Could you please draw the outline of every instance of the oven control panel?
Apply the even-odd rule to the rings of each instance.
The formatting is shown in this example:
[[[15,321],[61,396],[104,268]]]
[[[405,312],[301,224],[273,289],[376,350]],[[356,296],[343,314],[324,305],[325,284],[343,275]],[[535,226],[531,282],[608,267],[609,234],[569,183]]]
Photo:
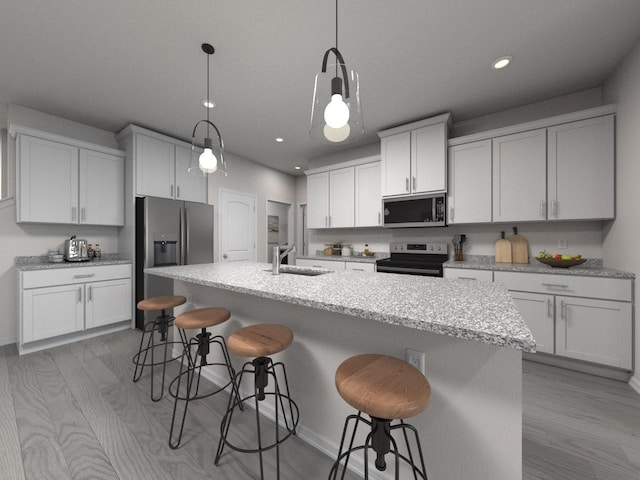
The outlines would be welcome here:
[[[425,254],[448,254],[448,244],[443,242],[443,243],[436,242],[432,243],[410,243],[392,242],[390,245],[390,253],[402,253]]]

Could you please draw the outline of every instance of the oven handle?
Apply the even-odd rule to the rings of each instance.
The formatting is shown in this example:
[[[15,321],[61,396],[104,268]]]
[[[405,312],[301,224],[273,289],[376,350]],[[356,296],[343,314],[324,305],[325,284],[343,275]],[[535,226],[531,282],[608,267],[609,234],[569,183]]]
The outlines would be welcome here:
[[[412,268],[400,267],[382,266],[378,265],[377,270],[378,272],[401,273],[419,273],[427,275],[434,275],[438,276],[442,273],[437,269],[428,269]]]

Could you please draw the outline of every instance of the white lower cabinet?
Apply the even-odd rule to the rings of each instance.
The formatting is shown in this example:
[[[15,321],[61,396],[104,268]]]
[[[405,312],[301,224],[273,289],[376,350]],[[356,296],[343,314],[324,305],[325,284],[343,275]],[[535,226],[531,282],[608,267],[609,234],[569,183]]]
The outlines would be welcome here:
[[[130,320],[132,315],[131,304],[131,265],[118,265],[53,269],[21,272],[21,289],[19,343],[19,352],[23,353],[48,347],[48,343],[42,341],[69,334]],[[74,340],[70,337],[60,344]],[[41,342],[36,346],[30,345],[32,342]]]
[[[551,275],[496,271],[493,280],[504,284],[509,288],[522,316],[537,342],[537,351],[627,370],[632,370],[632,330],[633,309],[632,298],[633,284],[631,279],[586,277],[571,275]]]
[[[309,259],[296,259],[296,265],[301,266],[322,268],[333,271],[341,271],[348,270],[353,271],[372,272],[376,272],[376,264],[372,262],[355,262],[335,260]]]

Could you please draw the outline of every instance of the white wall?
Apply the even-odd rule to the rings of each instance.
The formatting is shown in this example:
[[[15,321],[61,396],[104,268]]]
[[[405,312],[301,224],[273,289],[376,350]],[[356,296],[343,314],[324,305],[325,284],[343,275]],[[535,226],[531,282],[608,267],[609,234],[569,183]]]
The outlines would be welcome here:
[[[604,259],[607,266],[634,272],[637,276],[640,272],[640,258],[637,247],[640,234],[640,190],[638,186],[640,177],[640,42],[628,55],[606,82],[603,89],[605,102],[618,102],[618,109],[616,129],[616,156],[617,160],[616,183],[617,200],[616,211],[616,220],[604,233]],[[635,375],[631,382],[635,389],[640,392],[640,332],[636,314],[635,339]],[[636,286],[635,292],[636,312],[640,297]]]
[[[267,262],[267,249],[263,246],[267,245],[267,199],[283,203],[295,204],[296,198],[296,181],[294,176],[280,172],[235,155],[225,152],[225,159],[229,173],[227,177],[217,174],[209,176],[208,193],[209,203],[214,205],[214,228],[218,227],[219,223],[218,196],[220,189],[230,190],[257,195],[256,211],[257,217],[257,262]],[[218,242],[214,240],[214,261],[219,258],[218,251]],[[217,232],[213,232],[217,241]]]
[[[18,309],[17,284],[18,278],[14,263],[14,257],[23,256],[46,255],[49,248],[62,248],[65,239],[74,234],[81,238],[86,238],[92,243],[99,243],[104,253],[118,252],[117,227],[100,227],[61,225],[29,224],[16,224],[16,205],[11,205],[0,209],[0,302],[2,306],[0,313],[0,345],[14,342],[17,335]],[[6,116],[0,119],[0,125],[8,126],[12,123],[113,148],[117,146],[113,133],[105,131],[15,105],[10,104],[6,110]],[[13,196],[15,189],[15,139],[8,137],[8,169],[10,173],[8,179],[9,189]]]

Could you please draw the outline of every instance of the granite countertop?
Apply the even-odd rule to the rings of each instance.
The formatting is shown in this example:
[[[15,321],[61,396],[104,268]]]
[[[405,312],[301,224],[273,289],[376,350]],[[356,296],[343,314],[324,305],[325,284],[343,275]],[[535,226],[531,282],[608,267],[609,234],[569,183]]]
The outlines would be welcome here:
[[[496,263],[493,256],[468,256],[462,261],[449,260],[442,266],[445,268],[452,268],[486,270],[514,272],[535,273],[599,277],[630,279],[635,279],[635,274],[628,272],[602,267],[602,261],[597,259],[589,259],[584,264],[568,268],[556,268],[543,264],[532,258],[529,264],[524,264]]]
[[[145,273],[198,284],[377,321],[529,352],[535,352],[535,341],[517,309],[508,290],[502,284],[416,276],[345,271],[332,272],[316,276],[307,276],[287,274],[271,275],[271,264],[235,262],[152,268],[145,269]]]
[[[376,253],[372,256],[356,255],[349,256],[331,255],[318,254],[314,255],[296,255],[296,259],[326,260],[331,261],[345,261],[349,262],[372,263],[376,263],[377,260],[390,257],[388,253]]]
[[[80,267],[99,266],[125,264],[130,264],[133,262],[129,259],[120,259],[117,254],[103,254],[101,259],[97,260],[78,262],[68,262],[64,261],[59,263],[53,263],[49,261],[47,256],[25,256],[15,257],[14,263],[19,271],[30,271],[54,269]]]

